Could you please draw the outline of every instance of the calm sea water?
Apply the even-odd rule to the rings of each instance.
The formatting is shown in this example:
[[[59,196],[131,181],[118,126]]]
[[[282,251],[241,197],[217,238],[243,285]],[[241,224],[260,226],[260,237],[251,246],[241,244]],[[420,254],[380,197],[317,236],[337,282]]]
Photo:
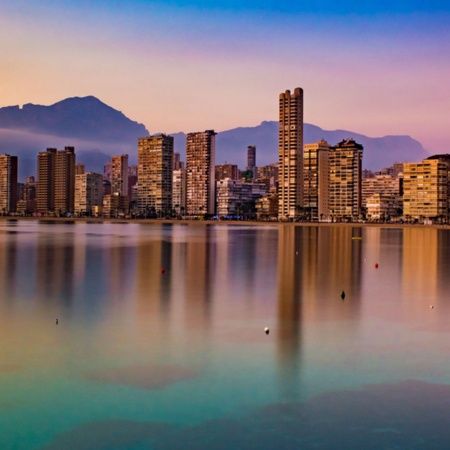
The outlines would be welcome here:
[[[326,227],[48,223],[27,221],[1,221],[0,226],[0,449],[419,449],[450,448],[450,231],[427,228],[387,229],[374,228]]]

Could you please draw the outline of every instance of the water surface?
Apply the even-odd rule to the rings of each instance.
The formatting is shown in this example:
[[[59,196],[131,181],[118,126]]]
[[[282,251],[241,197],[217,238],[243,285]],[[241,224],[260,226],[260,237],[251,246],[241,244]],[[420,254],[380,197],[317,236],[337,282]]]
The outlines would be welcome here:
[[[260,226],[51,223],[27,221],[0,222],[0,449],[219,449],[312,448],[335,449],[447,448],[450,442],[450,300],[450,231],[427,228],[386,229],[382,228]]]

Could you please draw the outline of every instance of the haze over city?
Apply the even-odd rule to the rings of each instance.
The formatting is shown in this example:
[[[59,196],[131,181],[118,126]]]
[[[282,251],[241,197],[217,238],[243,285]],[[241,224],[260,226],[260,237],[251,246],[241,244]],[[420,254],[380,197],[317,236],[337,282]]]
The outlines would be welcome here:
[[[287,87],[301,85],[305,91],[305,121],[329,129],[353,129],[371,136],[391,134],[407,134],[419,140],[430,153],[447,152],[450,91],[447,87],[450,65],[450,6],[442,2],[395,1],[366,3],[321,1],[317,2],[233,1],[213,2],[195,1],[163,1],[93,2],[83,1],[1,2],[2,12],[0,23],[4,37],[1,42],[0,106],[30,103],[49,105],[65,97],[95,95],[124,112],[129,117],[144,124],[151,133],[201,130],[213,128],[219,131],[239,126],[254,126],[265,120],[278,120],[276,97]]]

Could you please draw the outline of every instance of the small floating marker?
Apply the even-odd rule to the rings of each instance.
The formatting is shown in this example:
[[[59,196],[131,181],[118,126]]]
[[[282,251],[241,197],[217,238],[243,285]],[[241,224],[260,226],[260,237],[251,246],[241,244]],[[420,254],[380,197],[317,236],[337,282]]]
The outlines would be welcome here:
[[[430,309],[434,309],[434,306],[432,305],[430,305]]]
[[[57,317],[56,320],[56,325],[58,325],[59,321]]]
[[[267,327],[266,328],[265,326],[264,331],[267,336],[270,332],[270,329]]]
[[[379,267],[378,263],[375,263],[375,268],[378,268]]]
[[[342,291],[341,295],[341,299],[344,300],[346,295],[345,292],[346,291]]]
[[[296,255],[298,255],[298,251],[296,251]]]
[[[160,272],[162,275],[165,274],[165,270],[166,269],[162,268],[161,267]]]

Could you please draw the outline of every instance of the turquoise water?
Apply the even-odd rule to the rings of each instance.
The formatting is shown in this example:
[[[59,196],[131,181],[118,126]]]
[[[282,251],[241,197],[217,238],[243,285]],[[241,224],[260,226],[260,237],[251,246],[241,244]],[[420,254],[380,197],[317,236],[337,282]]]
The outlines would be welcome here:
[[[447,448],[450,444],[450,299],[450,232],[428,228],[386,229],[375,228],[323,227],[53,223],[25,221],[0,222],[0,449],[147,449],[384,448]]]

